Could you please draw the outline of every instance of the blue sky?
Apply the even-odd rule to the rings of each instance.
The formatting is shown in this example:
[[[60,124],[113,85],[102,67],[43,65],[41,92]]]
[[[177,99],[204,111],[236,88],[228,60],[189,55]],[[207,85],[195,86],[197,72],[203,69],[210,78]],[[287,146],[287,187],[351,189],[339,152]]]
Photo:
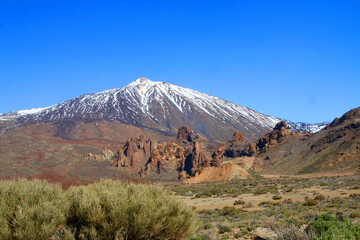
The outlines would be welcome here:
[[[204,92],[251,108],[262,113],[295,121],[314,122],[330,121],[352,108],[360,106],[360,1],[338,0],[283,1],[255,0],[220,1],[210,0],[119,1],[65,0],[58,1],[24,0],[0,0],[0,113],[11,111],[53,105],[85,93],[91,93],[124,86],[139,77],[146,77],[154,81],[163,81]]]

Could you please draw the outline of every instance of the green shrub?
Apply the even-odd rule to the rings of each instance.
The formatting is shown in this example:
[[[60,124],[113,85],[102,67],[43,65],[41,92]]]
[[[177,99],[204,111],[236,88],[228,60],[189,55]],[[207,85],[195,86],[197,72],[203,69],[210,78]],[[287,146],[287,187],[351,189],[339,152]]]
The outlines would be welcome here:
[[[307,199],[303,204],[303,206],[314,206],[318,204],[318,202],[314,199]]]
[[[66,215],[68,208],[67,202],[60,185],[56,185],[37,180],[30,181],[23,179],[15,181],[0,181],[0,229],[0,239],[15,239],[44,240],[48,239],[56,233],[58,229],[65,225]]]
[[[234,207],[226,206],[220,211],[220,215],[223,216],[234,216],[240,212],[241,212],[241,210]]]
[[[70,201],[70,211],[68,220],[68,224],[71,228],[76,229],[75,236],[81,239],[140,239],[181,239],[191,236],[197,228],[193,211],[178,200],[170,196],[167,191],[156,186],[128,184],[124,184],[119,181],[104,180],[98,183],[86,186],[77,187],[73,187],[68,190],[68,197]]]
[[[341,222],[331,215],[327,213],[328,214],[324,214],[316,216],[315,220],[311,221],[306,229],[307,232],[311,231],[315,231],[319,238],[323,240],[332,239],[360,239],[360,226],[347,221]]]
[[[219,227],[219,233],[222,234],[229,232],[232,232],[233,230],[233,228],[229,225],[222,225],[220,226]]]
[[[238,200],[235,200],[233,204],[234,205],[244,205],[245,203],[246,202],[241,199]]]
[[[278,195],[275,195],[271,198],[274,200],[278,200],[282,199],[282,197]]]
[[[195,197],[196,198],[201,198],[212,197],[212,195],[213,195],[211,191],[209,191],[205,190],[207,191],[203,191],[201,192],[196,194]]]
[[[326,199],[324,195],[320,194],[316,196],[315,196],[314,200],[318,201],[322,201]]]

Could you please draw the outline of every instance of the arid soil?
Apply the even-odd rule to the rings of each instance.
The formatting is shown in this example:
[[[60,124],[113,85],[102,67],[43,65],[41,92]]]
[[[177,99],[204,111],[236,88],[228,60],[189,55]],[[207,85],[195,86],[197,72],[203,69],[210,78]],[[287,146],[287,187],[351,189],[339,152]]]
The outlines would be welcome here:
[[[315,187],[300,189],[293,192],[278,194],[283,198],[280,200],[271,200],[274,194],[268,193],[260,195],[249,194],[245,194],[234,197],[216,197],[198,198],[183,196],[178,197],[187,204],[192,207],[196,207],[196,210],[209,209],[220,209],[226,206],[234,206],[234,200],[242,199],[245,203],[251,203],[255,206],[247,209],[247,211],[253,211],[258,210],[263,208],[259,207],[258,204],[265,201],[270,201],[275,203],[281,201],[285,199],[290,199],[294,202],[304,202],[306,196],[313,197],[313,193],[325,195],[323,196],[328,197],[340,197],[348,196],[351,194],[360,194],[360,189],[352,189],[340,188],[335,190],[325,189],[320,186],[313,186]],[[236,208],[241,208],[242,206],[237,205]]]

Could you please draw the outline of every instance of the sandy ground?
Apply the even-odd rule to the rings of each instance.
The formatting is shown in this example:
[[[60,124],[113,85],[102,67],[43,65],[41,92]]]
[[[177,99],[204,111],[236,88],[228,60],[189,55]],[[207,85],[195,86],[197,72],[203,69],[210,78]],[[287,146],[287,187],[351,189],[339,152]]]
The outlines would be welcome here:
[[[355,175],[354,174],[354,172],[340,172],[342,173],[336,172],[320,172],[318,173],[314,173],[298,175],[278,175],[264,174],[260,175],[265,178],[279,178],[283,177],[298,178],[305,178],[322,177],[326,176],[328,177],[345,176]]]
[[[263,209],[258,207],[258,203],[265,201],[277,202],[282,201],[285,199],[291,199],[295,202],[297,201],[302,202],[307,195],[310,198],[312,198],[318,194],[322,194],[326,197],[346,197],[350,194],[355,193],[360,194],[360,189],[350,189],[340,188],[335,190],[325,189],[319,186],[309,188],[294,190],[293,192],[277,194],[283,197],[279,201],[272,200],[273,194],[269,193],[260,195],[248,194],[239,195],[238,197],[223,197],[195,198],[184,196],[180,196],[178,197],[188,205],[192,207],[196,207],[196,210],[222,208],[226,206],[234,206],[233,204],[235,200],[241,199],[245,201],[245,203],[251,203],[255,206],[252,208],[247,208],[248,211],[253,211]],[[234,207],[242,208],[242,204]]]

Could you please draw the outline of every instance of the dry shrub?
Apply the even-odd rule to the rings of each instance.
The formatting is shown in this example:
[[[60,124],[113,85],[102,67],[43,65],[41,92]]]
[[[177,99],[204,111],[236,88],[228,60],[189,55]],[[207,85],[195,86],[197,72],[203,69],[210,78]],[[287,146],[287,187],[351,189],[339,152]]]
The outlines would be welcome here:
[[[58,229],[65,224],[68,205],[60,185],[56,185],[37,180],[30,181],[23,179],[15,181],[0,181],[0,239],[13,239],[44,240],[48,239],[55,234]]]
[[[76,229],[75,236],[81,239],[182,239],[191,236],[197,228],[195,217],[193,211],[178,200],[168,194],[168,192],[158,186],[146,185],[125,184],[118,181],[104,180],[100,182],[89,186],[74,187],[68,190],[68,195],[70,202],[70,212],[68,220],[68,224],[71,228]]]
[[[275,218],[271,217],[269,218],[263,222],[262,226],[266,228],[269,228],[276,233],[278,237],[276,238],[279,240],[290,240],[288,239],[295,240],[310,240],[315,239],[316,235],[313,231],[309,231],[307,232],[303,229],[296,226],[295,224],[281,223]]]

